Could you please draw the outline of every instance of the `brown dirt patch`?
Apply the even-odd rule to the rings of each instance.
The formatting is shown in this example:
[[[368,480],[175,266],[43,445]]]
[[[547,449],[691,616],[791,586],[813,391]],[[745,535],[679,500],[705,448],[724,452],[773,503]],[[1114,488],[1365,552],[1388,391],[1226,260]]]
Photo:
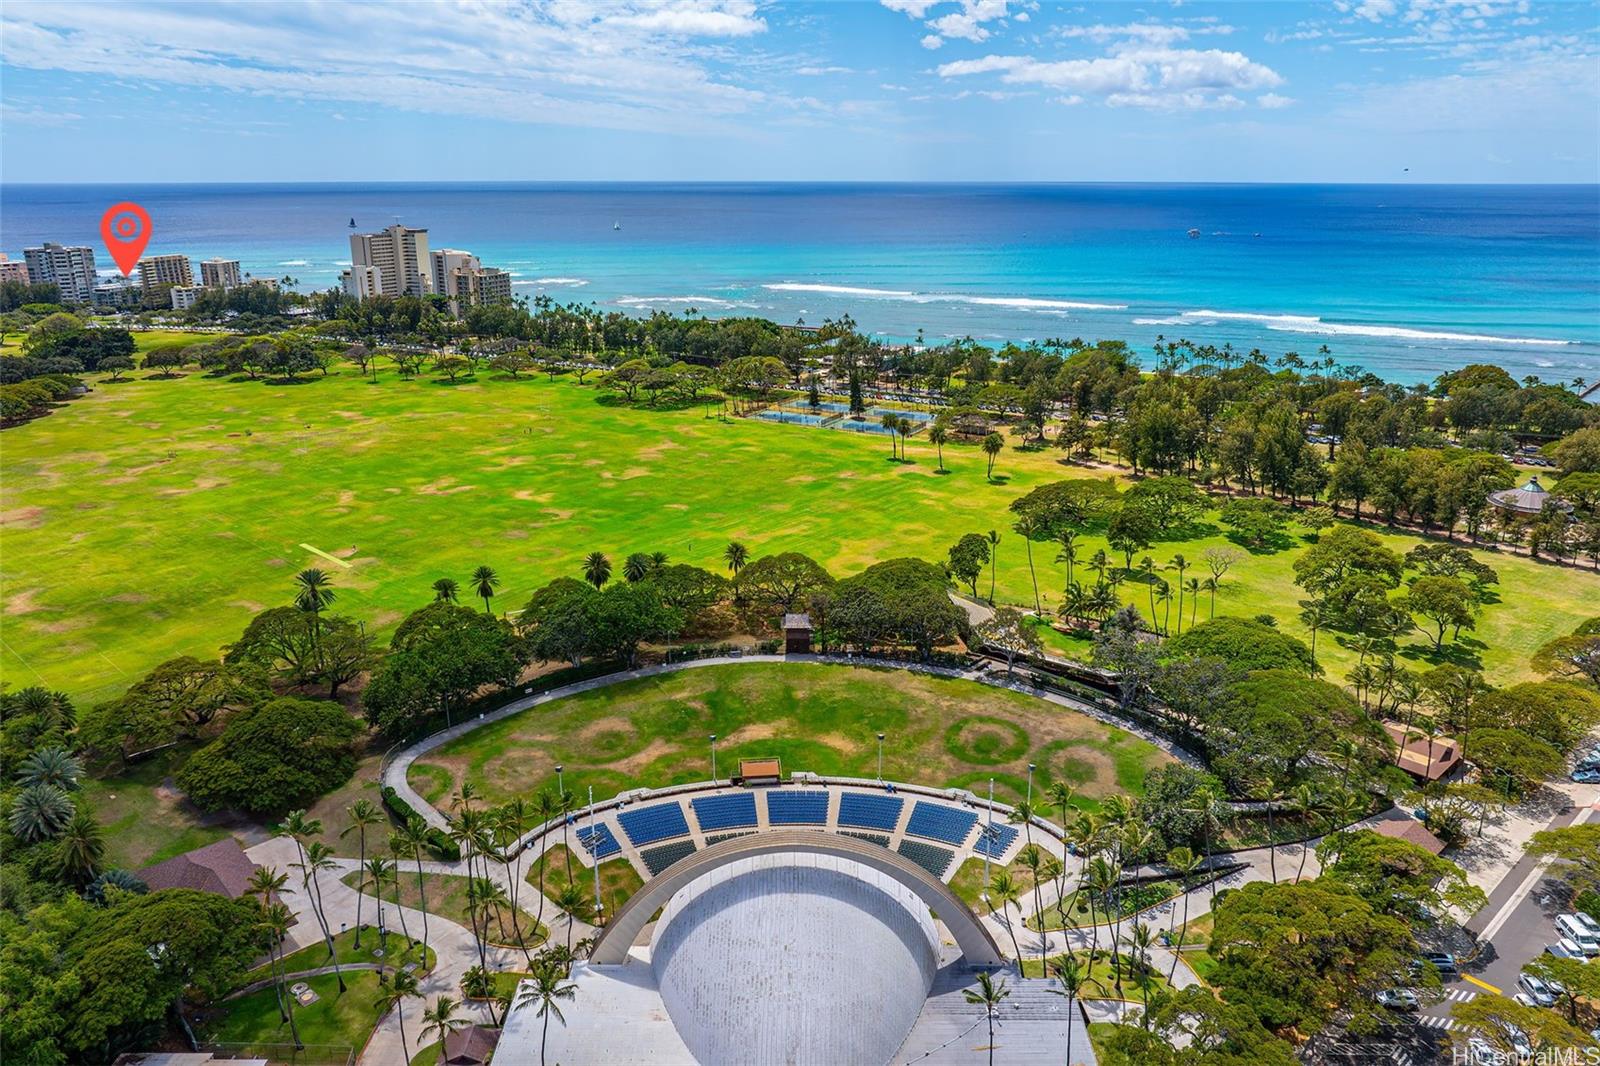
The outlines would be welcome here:
[[[37,506],[10,509],[0,512],[0,527],[15,528],[36,528],[43,524],[43,517],[46,513],[45,508]]]
[[[453,477],[445,477],[425,485],[418,487],[415,491],[420,494],[433,495],[451,495],[475,490],[477,486],[469,485],[457,485]]]
[[[25,615],[43,608],[35,601],[41,590],[37,589],[28,589],[14,594],[6,599],[2,613],[9,615]]]

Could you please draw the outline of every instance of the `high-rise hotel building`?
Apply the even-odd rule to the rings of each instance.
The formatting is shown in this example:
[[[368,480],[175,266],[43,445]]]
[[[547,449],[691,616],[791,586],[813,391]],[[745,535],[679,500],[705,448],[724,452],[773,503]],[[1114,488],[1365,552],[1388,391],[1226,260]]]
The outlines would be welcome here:
[[[239,261],[214,258],[200,262],[202,287],[230,289],[242,286],[242,275]]]
[[[64,246],[46,241],[41,247],[27,248],[24,252],[25,262],[30,280],[35,283],[53,283],[58,286],[61,301],[71,303],[91,303],[97,282],[97,273],[93,249],[87,246]]]
[[[396,224],[376,233],[349,235],[352,267],[342,274],[341,279],[346,292],[360,300],[376,295],[395,297],[406,295],[425,296],[433,291],[427,233],[427,229],[415,229]]]
[[[184,255],[169,254],[141,258],[138,262],[141,286],[146,303],[157,301],[164,304],[168,302],[170,290],[175,286],[193,286],[193,278],[190,260]]]

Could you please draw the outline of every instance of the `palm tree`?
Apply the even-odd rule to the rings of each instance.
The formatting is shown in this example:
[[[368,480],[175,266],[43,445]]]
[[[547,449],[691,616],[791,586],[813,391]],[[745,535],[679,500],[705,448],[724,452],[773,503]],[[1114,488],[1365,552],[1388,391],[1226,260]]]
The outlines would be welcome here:
[[[379,979],[380,990],[374,1001],[374,1007],[384,1013],[391,1009],[396,1010],[403,1047],[408,1046],[405,1035],[403,1005],[406,998],[420,998],[417,978],[403,969],[395,969],[391,975],[380,974]]]
[[[529,964],[532,965],[532,957],[520,928],[518,892],[523,879],[513,875],[512,846],[522,838],[528,815],[528,802],[520,797],[515,797],[495,812],[493,819],[493,830],[508,843],[495,852],[504,866],[507,881],[510,886],[509,903],[516,943],[521,947]],[[539,935],[536,927],[534,935]]]
[[[1024,515],[1015,524],[1014,528],[1024,539],[1025,548],[1035,599],[1035,613],[1042,613],[1038,590],[1038,584],[1031,553],[1031,544],[1033,538],[1040,528],[1036,519],[1028,515]]]
[[[320,615],[336,598],[336,594],[327,575],[319,568],[307,568],[296,575],[293,580],[295,588],[294,606],[313,615],[313,635],[318,634],[320,627]]]
[[[540,1064],[544,1066],[548,1032],[548,1024],[551,1014],[564,1025],[564,1017],[559,1007],[559,1001],[575,999],[576,985],[570,982],[564,983],[562,974],[555,966],[546,965],[538,968],[530,980],[518,993],[512,1009],[519,1009],[534,1003],[538,1005],[536,1016],[542,1019]]]
[[[1068,826],[1068,818],[1072,802],[1075,797],[1076,790],[1071,784],[1058,779],[1051,784],[1046,794],[1048,802],[1060,808],[1061,812],[1061,824],[1064,835]],[[1066,916],[1064,908],[1065,862],[1060,865],[1060,872],[1057,890],[1057,910],[1062,922],[1062,926],[1066,927]]]
[[[981,447],[987,459],[988,464],[986,476],[988,480],[993,480],[993,471],[997,458],[1004,446],[1004,440],[999,432],[991,432],[984,439]]]
[[[378,924],[380,932],[380,945],[386,950],[387,927],[383,919],[383,887],[393,876],[393,863],[379,854],[367,859],[365,866],[365,878],[359,883],[363,889],[370,885],[373,889],[378,910]]]
[[[1220,830],[1228,810],[1224,801],[1214,788],[1203,787],[1196,790],[1186,811],[1199,816],[1202,830],[1205,863],[1208,865],[1214,853],[1212,848],[1213,830]],[[1211,880],[1212,899],[1214,905],[1216,896],[1216,879]]]
[[[428,826],[420,816],[413,813],[397,831],[396,835],[402,840],[415,861],[417,884],[419,895],[419,908],[422,918],[422,938],[423,956],[425,960],[428,948],[428,909],[422,863],[422,852],[427,842]]]
[[[1136,920],[1132,926],[1129,935],[1121,941],[1132,950],[1132,970],[1136,980],[1147,976],[1151,969],[1149,955],[1152,939],[1149,924]],[[1148,1031],[1149,1025],[1149,994],[1150,982],[1146,980],[1139,980],[1143,999],[1143,1025]]]
[[[1023,958],[1014,923],[1009,919],[1008,907],[1019,902],[1020,892],[1009,870],[1002,868],[993,874],[988,887],[989,903],[992,916],[998,912],[1004,912],[1004,922],[1013,942],[1019,967]]]
[[[990,604],[994,604],[995,582],[995,577],[997,565],[997,548],[1001,538],[996,530],[989,530],[987,537],[990,548],[991,584],[989,599]]]
[[[1272,882],[1277,884],[1276,865],[1277,843],[1275,837],[1274,816],[1276,803],[1282,799],[1283,794],[1276,778],[1270,774],[1262,777],[1256,784],[1264,791],[1265,809],[1268,831],[1269,860]]]
[[[436,1001],[433,1007],[424,1010],[422,1018],[425,1024],[419,1037],[419,1044],[425,1043],[430,1036],[436,1036],[441,1044],[450,1035],[469,1025],[468,1020],[456,1016],[457,1003],[451,996],[441,995]]]
[[[49,786],[65,792],[75,791],[84,772],[81,762],[60,745],[37,750],[25,759],[19,769],[19,783],[25,787]]]
[[[1178,628],[1181,633],[1181,621],[1183,605],[1184,581],[1184,575],[1190,564],[1181,553],[1175,553],[1169,565],[1173,569],[1177,571],[1178,577]]]
[[[1107,571],[1110,566],[1110,560],[1104,549],[1096,551],[1089,561],[1089,565],[1097,574],[1098,583],[1104,584]]]
[[[1157,564],[1151,556],[1146,555],[1139,562],[1138,569],[1143,576],[1146,583],[1149,602],[1150,617],[1153,623],[1155,617],[1155,594],[1156,580],[1154,574]]]
[[[584,578],[597,589],[602,587],[609,579],[611,575],[611,562],[603,552],[596,551],[591,553],[585,558],[583,574]]]
[[[361,798],[347,808],[352,823],[340,832],[341,839],[353,831],[358,833],[359,845],[359,863],[364,868],[366,860],[366,839],[367,829],[382,822],[384,817],[380,810],[369,800]],[[362,930],[361,913],[363,894],[358,891],[354,946],[360,948]]]
[[[409,849],[408,837],[397,829],[391,833],[387,842],[390,855],[390,879],[393,892],[393,901],[401,924],[402,934],[412,947],[417,942],[410,937],[406,914],[406,908],[402,905],[399,876],[400,872],[400,859]]]
[[[724,550],[723,556],[730,572],[736,576],[747,563],[749,554],[746,546],[739,541],[730,541]]]
[[[303,876],[303,887],[307,888],[314,912],[322,931],[337,978],[340,992],[346,990],[337,958],[336,948],[324,908],[317,874],[335,869],[331,848],[319,841],[314,840],[305,845],[302,864],[298,864]]]
[[[1057,562],[1065,562],[1067,566],[1067,583],[1069,587],[1073,584],[1074,566],[1077,556],[1077,541],[1078,535],[1073,529],[1066,529],[1060,534],[1059,539],[1062,547],[1055,560]]]
[[[942,462],[942,447],[948,440],[947,432],[944,427],[937,424],[930,428],[928,438],[930,443],[935,445],[938,458],[938,471],[943,474],[944,470]]]
[[[630,583],[636,583],[648,577],[652,569],[650,557],[647,553],[635,552],[627,556],[624,563],[623,572],[624,578]]]
[[[444,577],[434,581],[432,585],[435,595],[435,601],[450,604],[457,604],[459,595],[459,584],[453,579]]]
[[[576,795],[569,790],[561,790],[556,794],[557,809],[562,818],[562,835],[565,857],[567,880],[572,881],[572,868],[571,864],[572,854],[570,847],[569,833],[573,820],[572,815],[576,808]]]
[[[1183,587],[1190,595],[1191,629],[1195,624],[1197,616],[1199,596],[1202,586],[1199,578],[1190,578],[1183,582]],[[1180,612],[1180,629],[1181,627],[1181,610]]]
[[[13,834],[26,842],[32,843],[55,837],[65,830],[74,816],[74,805],[65,792],[52,785],[35,785],[23,789],[13,802],[9,815],[9,825]]]
[[[1333,744],[1333,752],[1341,761],[1341,777],[1340,788],[1344,791],[1348,786],[1348,778],[1353,761],[1360,755],[1362,750],[1360,744],[1348,737],[1342,737]]]
[[[1046,955],[1048,940],[1045,931],[1040,887],[1048,867],[1049,858],[1042,848],[1030,843],[1018,853],[1017,860],[1024,868],[1028,869],[1033,881],[1033,892],[1035,899],[1035,916],[1039,925],[1040,939],[1040,957],[1042,966]]]
[[[1155,592],[1155,602],[1166,605],[1166,610],[1160,628],[1163,636],[1170,635],[1170,625],[1171,603],[1173,598],[1171,586],[1163,580]]]
[[[1068,1005],[1066,1039],[1067,1061],[1071,1062],[1072,1033],[1075,1011],[1075,1001],[1083,985],[1085,980],[1075,956],[1069,952],[1053,969],[1062,986],[1060,989],[1048,989],[1052,993],[1065,997]]]
[[[264,908],[257,925],[267,934],[269,942],[269,959],[276,982],[276,992],[281,1017],[289,1023],[292,1039],[297,1050],[304,1048],[294,1017],[293,997],[288,995],[285,990],[286,976],[282,966],[282,943],[292,922],[292,916],[287,906],[281,903],[272,903]]]
[[[486,613],[492,614],[490,602],[501,582],[495,570],[487,565],[480,565],[474,569],[471,578],[476,595],[484,601]]]
[[[70,883],[82,885],[94,879],[100,869],[105,850],[105,841],[99,824],[87,809],[79,806],[57,840],[57,867],[63,879]]]
[[[994,1024],[1001,1002],[1010,994],[1002,978],[997,984],[988,971],[977,974],[979,986],[977,990],[968,989],[963,992],[966,1003],[980,1006],[984,1011],[988,1026],[988,1063],[993,1066],[994,1056]]]
[[[1310,820],[1319,806],[1319,801],[1309,784],[1302,784],[1294,790],[1293,797],[1296,808]],[[1308,841],[1302,841],[1301,848],[1301,858],[1296,877],[1297,882],[1302,880],[1305,861],[1310,848]]]
[[[1201,588],[1209,593],[1209,613],[1208,617],[1214,619],[1215,615],[1215,597],[1219,584],[1216,578],[1210,577],[1201,582]]]
[[[567,919],[567,938],[566,945],[569,952],[572,948],[573,925],[576,921],[587,920],[591,913],[591,903],[587,894],[569,878],[558,892],[555,901]]]
[[[250,877],[247,894],[258,898],[263,907],[271,905],[273,895],[284,895],[293,893],[286,886],[288,875],[278,872],[275,867],[257,866]]]
[[[1183,901],[1183,921],[1177,930],[1178,939],[1174,951],[1172,970],[1168,980],[1170,985],[1175,979],[1175,973],[1178,959],[1178,954],[1181,950],[1188,920],[1190,894],[1188,880],[1200,867],[1202,860],[1188,848],[1180,846],[1169,851],[1167,855],[1167,864],[1178,877]]]
[[[548,851],[547,836],[542,835],[540,841],[540,853],[538,859],[538,910],[536,916],[536,927],[543,927],[542,916],[546,901],[545,886],[545,875]],[[553,793],[546,789],[540,791],[535,800],[535,806],[540,825],[547,825],[556,815],[559,809],[559,804]]]

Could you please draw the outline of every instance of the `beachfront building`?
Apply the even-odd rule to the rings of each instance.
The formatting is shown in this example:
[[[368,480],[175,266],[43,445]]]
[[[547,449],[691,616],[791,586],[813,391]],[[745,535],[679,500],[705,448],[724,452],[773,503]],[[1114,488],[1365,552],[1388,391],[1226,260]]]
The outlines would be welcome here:
[[[377,233],[353,234],[349,237],[352,266],[341,277],[348,278],[344,290],[362,300],[373,294],[397,297],[405,295],[424,296],[434,291],[431,275],[427,231],[395,224]]]
[[[193,277],[191,263],[187,256],[175,254],[142,257],[138,262],[141,286],[145,302],[152,305],[168,303],[168,294],[174,286],[193,286]]]
[[[93,249],[87,246],[66,246],[46,241],[41,247],[24,249],[25,265],[31,281],[35,283],[55,283],[58,287],[63,303],[92,303],[97,281],[97,272]]]
[[[200,262],[202,286],[212,288],[231,289],[242,286],[242,275],[239,261],[214,258]]]
[[[91,291],[89,301],[94,309],[116,311],[139,308],[143,301],[143,289],[130,277],[118,277],[111,281],[95,285]]]
[[[25,284],[30,284],[30,279],[27,266],[25,262],[11,260],[5,253],[0,253],[0,283],[15,281]]]
[[[175,310],[188,310],[194,307],[201,294],[205,291],[205,287],[190,285],[175,285],[170,288],[171,307]]]
[[[478,257],[468,252],[456,249],[442,249],[431,252],[431,261],[434,292],[449,298],[452,313],[459,314],[462,307],[509,301],[512,296],[511,274],[501,269],[483,267]]]

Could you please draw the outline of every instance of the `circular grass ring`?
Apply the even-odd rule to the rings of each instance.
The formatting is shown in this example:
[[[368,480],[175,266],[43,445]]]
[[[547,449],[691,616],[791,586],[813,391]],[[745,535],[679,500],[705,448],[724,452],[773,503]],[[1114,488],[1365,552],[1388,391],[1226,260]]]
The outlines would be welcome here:
[[[1026,731],[1011,721],[993,716],[973,715],[958,720],[945,729],[944,740],[947,752],[962,762],[980,765],[1000,765],[1019,759],[1029,750],[1030,738]]]
[[[1080,739],[1065,739],[1051,742],[1039,751],[1037,761],[1043,773],[1042,777],[1045,782],[1064,781],[1078,789],[1097,784],[1101,776],[1100,768],[1092,761],[1073,754],[1074,748],[1085,748],[1093,752],[1093,746]]]

